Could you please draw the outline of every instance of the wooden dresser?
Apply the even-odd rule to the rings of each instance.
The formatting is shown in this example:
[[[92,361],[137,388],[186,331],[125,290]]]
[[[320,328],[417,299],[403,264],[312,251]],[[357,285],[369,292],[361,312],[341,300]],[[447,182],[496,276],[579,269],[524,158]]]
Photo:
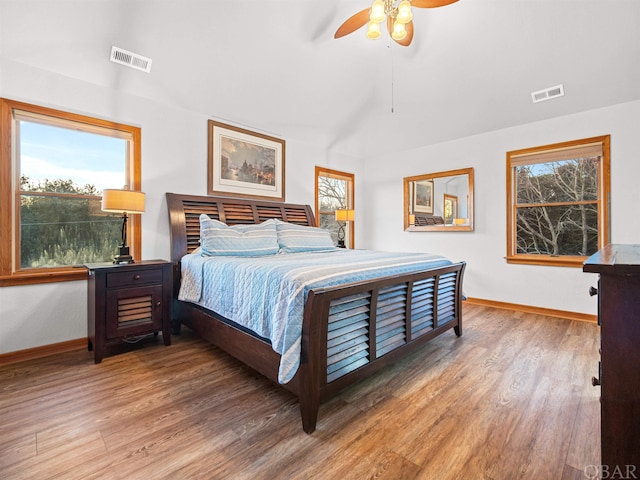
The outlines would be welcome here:
[[[599,376],[593,379],[594,385],[601,384],[601,434],[602,470],[610,475],[617,471],[622,475],[614,478],[638,478],[624,476],[627,471],[640,476],[640,245],[610,244],[589,258],[583,265],[583,272],[599,273],[597,292],[592,288],[591,294],[598,294],[598,316],[601,338],[601,360]]]

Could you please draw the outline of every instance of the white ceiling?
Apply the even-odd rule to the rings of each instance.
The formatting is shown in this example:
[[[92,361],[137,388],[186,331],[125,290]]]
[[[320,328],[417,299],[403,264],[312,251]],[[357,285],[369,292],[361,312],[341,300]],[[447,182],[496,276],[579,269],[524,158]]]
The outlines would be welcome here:
[[[618,103],[640,99],[640,0],[463,0],[443,8],[414,10],[415,37],[410,47],[390,46],[385,33],[377,42],[366,39],[364,29],[336,41],[334,32],[347,17],[369,5],[366,0],[0,0],[0,54],[5,58],[189,110],[286,139],[297,140],[358,157],[384,154]],[[108,61],[112,44],[154,59],[149,75]],[[563,83],[566,96],[533,105],[530,92]]]

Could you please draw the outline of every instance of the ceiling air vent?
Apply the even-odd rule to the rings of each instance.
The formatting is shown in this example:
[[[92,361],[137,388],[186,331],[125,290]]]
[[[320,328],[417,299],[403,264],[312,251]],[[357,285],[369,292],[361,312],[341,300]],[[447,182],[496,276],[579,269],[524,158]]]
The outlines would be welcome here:
[[[122,49],[118,47],[112,46],[110,58],[111,61],[126,66],[149,73],[151,67],[152,61],[151,59],[129,51]]]
[[[563,96],[564,94],[563,84],[552,87],[531,93],[533,103],[537,103],[540,102]]]

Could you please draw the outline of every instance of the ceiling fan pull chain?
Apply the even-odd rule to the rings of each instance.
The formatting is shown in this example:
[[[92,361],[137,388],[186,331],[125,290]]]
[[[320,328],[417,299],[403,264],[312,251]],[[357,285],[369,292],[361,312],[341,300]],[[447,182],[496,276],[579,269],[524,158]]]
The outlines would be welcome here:
[[[391,113],[394,113],[394,64],[393,51],[391,43],[389,39],[387,47],[390,51],[391,63]]]

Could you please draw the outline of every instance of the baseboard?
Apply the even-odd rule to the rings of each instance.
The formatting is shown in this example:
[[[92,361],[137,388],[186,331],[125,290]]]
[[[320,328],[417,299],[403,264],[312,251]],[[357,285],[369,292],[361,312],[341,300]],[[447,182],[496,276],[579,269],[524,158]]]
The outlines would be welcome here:
[[[0,365],[5,365],[39,358],[59,353],[62,353],[87,348],[87,338],[81,338],[73,340],[2,354],[0,354]],[[476,298],[471,297],[467,297],[465,302],[471,304],[523,312],[573,320],[584,321],[593,323],[597,323],[597,316],[567,311],[536,307]]]
[[[23,350],[1,354],[0,355],[0,365],[6,365],[25,361],[44,357],[55,354],[78,350],[87,348],[87,337],[63,342],[41,346]]]
[[[465,301],[470,304],[485,306],[516,311],[536,314],[572,320],[583,321],[594,323],[597,323],[597,315],[593,315],[567,311],[537,307],[483,299],[467,297]]]

